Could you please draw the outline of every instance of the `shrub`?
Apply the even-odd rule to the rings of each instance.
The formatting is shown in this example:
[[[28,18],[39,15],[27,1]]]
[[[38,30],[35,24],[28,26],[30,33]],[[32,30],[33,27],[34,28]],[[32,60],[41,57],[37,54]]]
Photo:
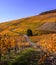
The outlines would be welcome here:
[[[27,31],[27,35],[30,36],[34,35],[33,34],[31,29],[28,29]]]
[[[27,49],[20,53],[20,56],[19,54],[14,62],[12,62],[12,65],[38,65],[38,61],[40,57],[40,52],[35,51],[33,48],[28,48],[30,49]]]

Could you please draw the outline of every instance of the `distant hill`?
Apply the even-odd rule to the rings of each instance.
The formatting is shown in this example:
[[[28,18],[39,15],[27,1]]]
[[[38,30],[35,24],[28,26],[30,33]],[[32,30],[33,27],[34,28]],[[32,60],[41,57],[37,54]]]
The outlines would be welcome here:
[[[48,14],[52,13],[56,13],[56,9],[52,10],[40,13],[40,15]]]
[[[12,20],[12,21],[9,21],[4,23],[0,23],[0,35],[5,35],[5,34],[8,34],[8,35],[18,35],[18,34],[26,34],[27,29],[31,29],[34,35],[43,33],[43,34],[49,32],[51,33],[50,30],[52,30],[53,33],[56,28],[55,24],[56,25],[55,21],[56,22],[56,9],[55,10],[47,11],[42,13],[40,13],[40,15],[36,15],[36,16],[30,16],[30,17],[26,17],[26,18],[18,19],[18,20]],[[53,26],[52,23],[49,22],[53,22]],[[41,28],[37,30],[37,28]],[[43,29],[45,29],[43,30]],[[47,30],[47,29],[49,29]],[[46,30],[44,31],[44,30]],[[43,26],[42,25],[43,25]],[[41,30],[40,29],[41,29]],[[40,30],[40,31],[39,31]],[[43,31],[42,30],[43,30]],[[46,32],[45,32],[46,31]],[[56,32],[56,31],[55,32]]]

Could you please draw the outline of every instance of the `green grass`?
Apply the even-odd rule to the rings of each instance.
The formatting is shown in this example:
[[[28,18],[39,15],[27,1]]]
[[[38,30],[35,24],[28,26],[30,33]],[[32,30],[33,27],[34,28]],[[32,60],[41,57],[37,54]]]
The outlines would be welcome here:
[[[15,59],[15,60],[9,63],[9,65],[38,65],[38,62],[40,58],[40,54],[41,56],[43,52],[39,52],[32,48],[27,48],[29,49],[26,49],[19,54]],[[41,62],[41,64],[42,64],[42,63]]]

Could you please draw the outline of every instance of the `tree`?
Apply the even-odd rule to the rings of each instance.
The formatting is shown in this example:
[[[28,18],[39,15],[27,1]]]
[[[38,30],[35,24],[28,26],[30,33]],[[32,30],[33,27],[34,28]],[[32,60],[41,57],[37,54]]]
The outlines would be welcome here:
[[[27,31],[27,35],[30,36],[34,35],[33,34],[31,29],[28,29]]]

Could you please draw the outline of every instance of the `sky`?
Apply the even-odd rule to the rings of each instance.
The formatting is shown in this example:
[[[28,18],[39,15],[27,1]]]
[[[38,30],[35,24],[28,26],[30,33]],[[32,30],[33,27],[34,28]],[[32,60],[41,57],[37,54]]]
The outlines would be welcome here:
[[[32,16],[37,15],[42,12],[54,9],[56,9],[56,0],[0,0],[0,23],[3,22],[13,20],[22,18]]]

